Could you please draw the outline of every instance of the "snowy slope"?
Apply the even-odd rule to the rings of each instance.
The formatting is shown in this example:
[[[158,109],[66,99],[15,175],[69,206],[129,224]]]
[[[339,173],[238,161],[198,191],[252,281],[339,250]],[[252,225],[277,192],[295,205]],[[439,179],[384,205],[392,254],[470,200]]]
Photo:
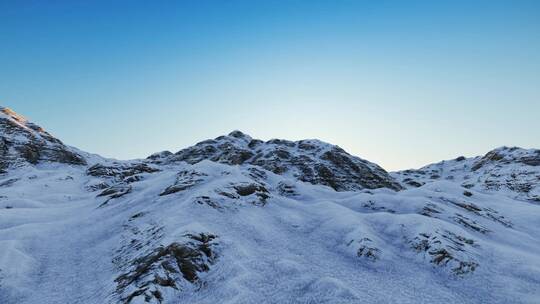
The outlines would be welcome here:
[[[318,141],[307,141],[315,147],[304,151],[297,147],[301,142],[283,145],[274,142],[257,142],[257,148],[249,148],[248,135],[234,133],[178,152],[156,154],[145,160],[115,161],[72,150],[85,159],[84,164],[64,163],[57,160],[41,160],[36,163],[20,160],[0,176],[0,303],[498,303],[538,303],[540,296],[540,206],[530,197],[539,181],[530,180],[532,190],[526,193],[503,187],[486,189],[486,182],[497,171],[498,183],[518,172],[535,172],[534,150],[498,149],[506,157],[463,159],[436,164],[421,169],[425,174],[414,171],[388,174],[378,166],[350,156],[358,171],[348,161],[332,162],[322,155],[335,147]],[[295,157],[306,159],[307,177],[303,179]],[[315,168],[322,165],[334,174],[320,178]],[[275,150],[288,152],[290,157],[276,156]],[[252,159],[261,152],[260,163]],[[254,155],[237,158],[247,151]],[[430,178],[436,170],[440,178]]]
[[[540,203],[540,149],[524,149],[516,147],[501,147],[488,152],[482,157],[467,158],[461,157],[429,165],[417,170],[406,170],[391,174],[406,187],[415,187],[439,180],[447,180],[461,185],[466,188],[474,189],[479,191],[496,193],[517,199]]]

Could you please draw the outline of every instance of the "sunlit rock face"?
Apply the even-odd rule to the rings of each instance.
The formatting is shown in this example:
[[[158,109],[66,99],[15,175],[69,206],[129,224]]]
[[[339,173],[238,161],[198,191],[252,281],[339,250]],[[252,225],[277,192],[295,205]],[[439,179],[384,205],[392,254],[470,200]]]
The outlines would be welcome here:
[[[203,141],[191,147],[181,150],[174,154],[166,153],[154,154],[148,158],[157,163],[166,163],[183,161],[192,164],[207,160],[230,165],[254,165],[280,175],[290,176],[312,184],[329,186],[337,191],[351,191],[365,189],[387,188],[398,191],[402,188],[385,170],[373,163],[351,155],[339,147],[317,140],[310,140],[292,141],[275,139],[264,142],[253,138],[239,131],[234,131],[227,135]]]
[[[51,135],[39,126],[30,122],[26,119],[8,108],[0,107],[0,170],[4,171],[10,167],[20,165],[26,163],[35,164],[44,161],[80,165],[86,164],[85,159],[71,148],[66,146],[59,140]]]

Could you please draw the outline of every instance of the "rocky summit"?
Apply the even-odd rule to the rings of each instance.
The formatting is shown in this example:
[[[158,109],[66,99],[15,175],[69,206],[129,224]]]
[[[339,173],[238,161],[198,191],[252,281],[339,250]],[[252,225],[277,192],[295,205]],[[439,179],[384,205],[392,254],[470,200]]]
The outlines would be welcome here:
[[[49,161],[69,164],[86,165],[86,160],[73,149],[66,146],[59,140],[52,136],[41,127],[28,121],[24,117],[5,107],[0,107],[0,170],[6,170],[7,168],[27,163],[36,164],[41,161]]]
[[[253,165],[280,175],[288,176],[311,184],[328,186],[337,191],[351,191],[365,189],[388,188],[394,190],[400,190],[401,186],[382,168],[373,163],[351,155],[339,147],[316,140],[291,141],[279,139],[270,140],[265,142],[257,139],[253,139],[240,131],[234,131],[226,136],[220,136],[214,139],[202,141],[194,146],[181,150],[174,154],[165,152],[152,155],[148,158],[157,163],[166,163],[182,161],[192,164],[205,160],[231,165]]]
[[[350,154],[336,146],[316,140],[291,141],[280,139],[260,141],[238,131],[199,143],[174,153],[168,151],[156,153],[145,159],[114,160],[83,152],[64,144],[43,129],[7,108],[0,108],[0,304],[81,303],[362,303],[538,303],[540,294],[540,150],[502,147],[476,157],[459,157],[420,168],[388,173],[378,165]]]
[[[524,149],[516,147],[501,147],[488,152],[483,156],[468,158],[462,156],[455,159],[432,164],[416,170],[406,170],[391,174],[407,188],[418,187],[439,180],[451,181],[458,184],[467,189],[475,189],[481,191],[495,191],[502,195],[517,199],[534,202],[540,202],[540,149]]]

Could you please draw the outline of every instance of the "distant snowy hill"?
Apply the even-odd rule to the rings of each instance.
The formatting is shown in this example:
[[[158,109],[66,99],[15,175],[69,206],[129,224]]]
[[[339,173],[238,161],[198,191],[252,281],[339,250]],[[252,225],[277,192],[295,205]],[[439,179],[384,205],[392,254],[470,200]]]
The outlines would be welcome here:
[[[540,149],[523,149],[516,147],[502,147],[491,151],[482,157],[467,158],[461,157],[451,160],[429,165],[417,170],[406,170],[391,174],[407,187],[417,187],[438,180],[447,180],[459,184],[465,188],[488,192],[493,192],[513,198],[540,203]]]
[[[237,131],[176,152],[159,152],[146,159],[125,161],[105,159],[70,147],[7,108],[2,108],[0,116],[0,243],[0,303],[411,303],[540,303],[540,151],[515,148],[498,148],[481,157],[457,159],[430,165],[420,169],[388,173],[375,164],[349,154],[340,148],[317,140],[290,141],[282,140],[259,141]]]

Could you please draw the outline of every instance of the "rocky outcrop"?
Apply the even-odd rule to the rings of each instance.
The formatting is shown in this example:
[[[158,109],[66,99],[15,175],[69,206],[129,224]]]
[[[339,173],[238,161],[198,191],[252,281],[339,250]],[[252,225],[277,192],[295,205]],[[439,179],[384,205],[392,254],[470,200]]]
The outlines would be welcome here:
[[[117,182],[128,182],[133,181],[140,178],[142,174],[159,172],[160,169],[153,167],[141,162],[130,162],[128,163],[115,163],[103,164],[99,163],[92,166],[87,170],[87,174],[91,176],[104,178],[113,180]]]
[[[108,202],[113,199],[119,198],[131,192],[132,190],[132,186],[123,183],[119,183],[109,187],[104,190],[99,194],[98,193],[97,197],[104,197],[107,199],[99,206],[101,207],[107,205]]]
[[[220,136],[215,139],[207,140],[173,154],[164,152],[155,154],[148,159],[156,163],[185,162],[193,164],[206,160],[231,165],[254,165],[265,169],[277,174],[291,176],[302,181],[331,187],[337,191],[352,191],[364,189],[387,188],[394,190],[400,190],[401,186],[383,169],[375,164],[349,154],[339,147],[316,140],[310,140],[292,141],[276,139],[265,142],[255,139],[239,131],[235,131],[226,136]]]
[[[491,151],[474,163],[471,169],[473,171],[479,170],[481,168],[489,164],[494,165],[506,165],[514,163],[520,163],[529,166],[540,166],[540,150],[536,149],[523,149],[516,147],[502,147]]]
[[[143,180],[146,175],[158,172],[161,170],[151,166],[143,162],[136,161],[126,162],[115,162],[103,164],[99,163],[92,166],[85,171],[88,176],[100,178],[92,181],[85,186],[88,191],[95,191],[102,190],[96,197],[103,197],[107,199],[99,206],[101,207],[107,205],[112,199],[116,199],[124,196],[132,191],[132,186],[130,184]]]
[[[400,181],[405,188],[420,187],[428,183],[440,180],[447,180],[460,183],[464,188],[492,192],[500,192],[511,197],[540,203],[540,149],[526,149],[515,147],[501,147],[491,151],[480,157],[469,158],[459,157],[455,159],[432,164],[416,170],[406,170],[392,173],[393,177]],[[473,194],[464,190],[464,195],[468,196]]]
[[[173,185],[169,186],[160,193],[160,196],[168,195],[186,190],[191,188],[198,184],[202,183],[204,181],[204,177],[209,176],[203,172],[199,172],[195,170],[181,170],[177,175],[176,181]]]
[[[129,263],[127,271],[115,279],[117,285],[116,292],[120,297],[122,303],[131,303],[138,298],[145,302],[162,303],[165,299],[165,290],[169,289],[176,292],[182,292],[182,286],[187,284],[202,285],[200,274],[209,271],[211,265],[215,263],[217,256],[215,249],[217,245],[216,236],[211,234],[202,233],[198,234],[185,234],[182,242],[174,242],[165,246],[159,246],[146,255],[136,258]]]
[[[358,240],[352,240],[348,243],[348,247],[349,246],[353,245],[357,247],[356,251],[356,255],[360,258],[362,258],[373,262],[377,261],[380,257],[381,250],[375,246],[374,247],[373,241],[369,238],[365,237]]]
[[[78,165],[86,165],[85,158],[73,149],[65,145],[59,140],[51,135],[42,128],[30,122],[10,109],[4,107],[0,107],[0,170],[4,171],[9,168],[27,163],[34,164],[41,162],[54,162]]]
[[[434,233],[420,233],[413,238],[409,243],[412,249],[418,253],[423,254],[425,259],[429,260],[433,265],[441,267],[448,267],[453,274],[460,276],[474,272],[479,265],[478,261],[474,258],[476,249],[478,246],[473,239],[470,239],[445,230],[442,231],[438,230]]]
[[[202,205],[206,205],[218,210],[233,209],[239,206],[252,205],[261,207],[266,205],[268,200],[272,197],[272,189],[267,182],[267,177],[265,172],[254,167],[247,168],[245,167],[239,168],[240,178],[230,178],[230,175],[236,170],[210,170],[215,166],[225,169],[223,165],[208,162],[193,165],[190,169],[179,171],[173,184],[165,188],[158,196],[164,196],[175,195],[180,196],[184,194],[189,197],[190,193],[199,192],[200,195],[192,198],[193,202]]]

